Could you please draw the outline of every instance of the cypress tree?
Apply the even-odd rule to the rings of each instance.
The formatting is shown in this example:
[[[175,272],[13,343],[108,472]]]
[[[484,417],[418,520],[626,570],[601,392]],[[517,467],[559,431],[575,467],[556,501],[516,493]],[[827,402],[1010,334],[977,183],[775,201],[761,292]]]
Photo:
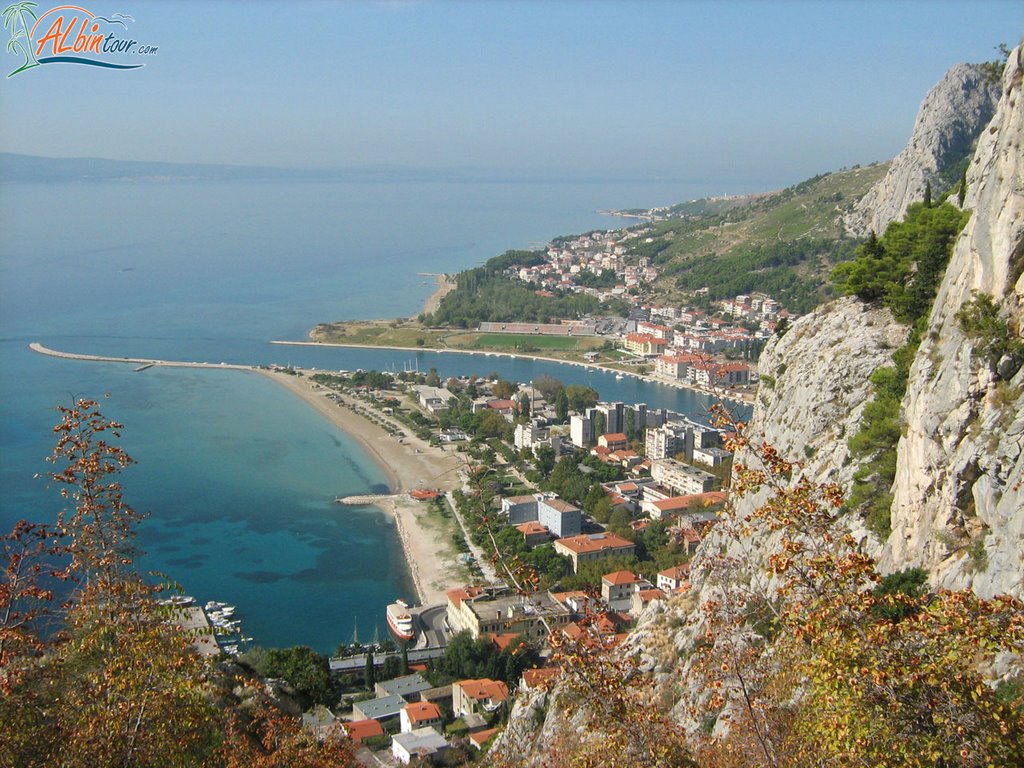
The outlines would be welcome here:
[[[369,650],[366,654],[365,675],[365,681],[367,690],[373,690],[375,685],[375,671],[373,651]]]
[[[958,195],[958,206],[962,209],[964,205],[967,187],[966,172],[966,168],[964,168],[961,177]]]
[[[409,672],[408,655],[408,643],[404,641],[401,645],[401,674],[406,676]]]
[[[926,184],[923,203],[925,208],[932,208],[932,188],[931,183],[929,180]]]

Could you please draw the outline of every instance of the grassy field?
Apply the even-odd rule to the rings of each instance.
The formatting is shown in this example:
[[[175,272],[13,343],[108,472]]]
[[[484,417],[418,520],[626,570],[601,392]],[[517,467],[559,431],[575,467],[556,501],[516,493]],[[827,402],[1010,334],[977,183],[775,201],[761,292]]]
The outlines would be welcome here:
[[[451,348],[481,350],[490,350],[511,352],[518,351],[587,351],[600,348],[606,340],[596,337],[569,337],[520,334],[476,333],[471,332],[455,334],[445,337],[445,345]]]
[[[482,333],[471,331],[456,331],[428,328],[414,321],[352,321],[324,324],[316,327],[310,335],[313,340],[325,343],[331,343],[412,348],[431,348],[545,355],[561,359],[582,361],[584,352],[600,349],[607,340],[596,337],[568,337],[519,334]]]
[[[349,344],[361,344],[415,348],[420,346],[431,347],[441,346],[441,340],[448,332],[429,329],[413,321],[350,321],[318,325],[312,332],[311,339],[322,342]]]

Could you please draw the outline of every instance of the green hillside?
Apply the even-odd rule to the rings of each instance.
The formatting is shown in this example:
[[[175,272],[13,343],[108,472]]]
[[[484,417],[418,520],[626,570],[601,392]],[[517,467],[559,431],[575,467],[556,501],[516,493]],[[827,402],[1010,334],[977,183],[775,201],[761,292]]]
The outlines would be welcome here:
[[[663,218],[638,229],[638,236],[629,249],[632,254],[650,257],[661,272],[657,289],[667,297],[707,286],[711,300],[757,290],[769,292],[791,310],[803,313],[832,295],[827,279],[834,264],[850,258],[856,241],[844,236],[839,218],[885,174],[889,163],[880,163],[817,176],[782,191],[760,195],[692,201],[658,212]]]

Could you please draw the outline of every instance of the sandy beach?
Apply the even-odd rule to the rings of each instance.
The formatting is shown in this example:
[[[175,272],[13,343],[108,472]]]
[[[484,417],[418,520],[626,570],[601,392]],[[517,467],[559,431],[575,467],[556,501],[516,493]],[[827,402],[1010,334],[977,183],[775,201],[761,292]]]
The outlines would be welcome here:
[[[345,395],[340,396],[346,406],[341,406],[326,397],[328,391],[308,379],[313,370],[297,376],[250,366],[91,355],[57,351],[34,341],[29,347],[35,352],[52,357],[91,362],[110,362],[137,365],[141,371],[149,367],[175,367],[229,370],[259,374],[285,388],[362,445],[385,472],[393,495],[376,501],[376,505],[393,516],[420,603],[426,605],[445,603],[447,590],[463,584],[462,567],[448,533],[434,516],[428,515],[429,505],[410,499],[408,491],[419,487],[447,491],[460,487],[459,469],[463,463],[457,454],[434,447],[412,435],[399,440],[360,414],[369,411],[369,406]],[[373,410],[374,418],[388,420],[383,414]],[[393,421],[395,428],[407,432],[407,427]],[[345,507],[338,504],[338,515],[344,515]]]
[[[458,555],[445,532],[438,530],[437,520],[428,515],[429,505],[411,499],[407,492],[417,487],[446,491],[460,487],[459,469],[464,462],[453,452],[444,451],[409,434],[407,427],[396,422],[391,422],[408,435],[401,441],[363,416],[362,411],[371,412],[369,406],[349,396],[340,395],[343,407],[325,396],[330,390],[320,388],[306,376],[301,377],[263,370],[257,371],[290,391],[339,428],[360,442],[386,473],[393,496],[377,501],[376,505],[393,515],[420,604],[429,605],[445,603],[447,590],[462,585],[463,580]],[[371,411],[376,419],[388,419],[377,411]],[[344,507],[339,505],[339,514],[344,514]]]
[[[421,311],[422,314],[432,314],[438,307],[442,299],[456,287],[456,282],[445,274],[435,274],[436,285],[436,289],[427,299]]]

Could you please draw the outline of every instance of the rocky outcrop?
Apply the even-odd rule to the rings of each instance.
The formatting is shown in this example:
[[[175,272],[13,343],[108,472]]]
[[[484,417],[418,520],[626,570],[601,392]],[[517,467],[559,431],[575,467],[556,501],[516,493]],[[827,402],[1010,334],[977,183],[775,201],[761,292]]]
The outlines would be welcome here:
[[[888,309],[867,306],[854,298],[844,298],[828,304],[801,318],[780,338],[773,338],[762,353],[758,367],[761,384],[750,428],[751,434],[761,435],[784,456],[804,463],[804,473],[818,482],[836,482],[848,490],[855,470],[847,445],[848,438],[857,431],[864,406],[871,396],[870,375],[878,368],[892,363],[892,351],[904,343],[908,329],[895,321]]]
[[[964,206],[974,211],[955,248],[929,319],[928,332],[911,368],[905,405],[906,434],[899,446],[891,535],[887,543],[882,565],[891,570],[917,564],[930,570],[936,583],[949,588],[972,588],[984,597],[1004,592],[1024,597],[1024,371],[1007,359],[993,366],[977,355],[977,341],[964,335],[955,316],[975,292],[992,295],[1003,319],[1020,338],[1024,292],[1024,109],[1022,53],[1019,46],[1011,55],[1002,79],[1002,97],[991,125],[983,132],[968,173],[968,194]]]
[[[936,197],[945,185],[940,174],[954,167],[970,154],[973,143],[991,119],[1000,94],[999,84],[991,80],[983,64],[956,64],[926,96],[920,107],[909,143],[893,161],[887,173],[856,205],[843,219],[844,226],[852,235],[863,236],[872,231],[881,234],[889,223],[902,218],[909,204],[923,200],[927,183],[931,181]]]

